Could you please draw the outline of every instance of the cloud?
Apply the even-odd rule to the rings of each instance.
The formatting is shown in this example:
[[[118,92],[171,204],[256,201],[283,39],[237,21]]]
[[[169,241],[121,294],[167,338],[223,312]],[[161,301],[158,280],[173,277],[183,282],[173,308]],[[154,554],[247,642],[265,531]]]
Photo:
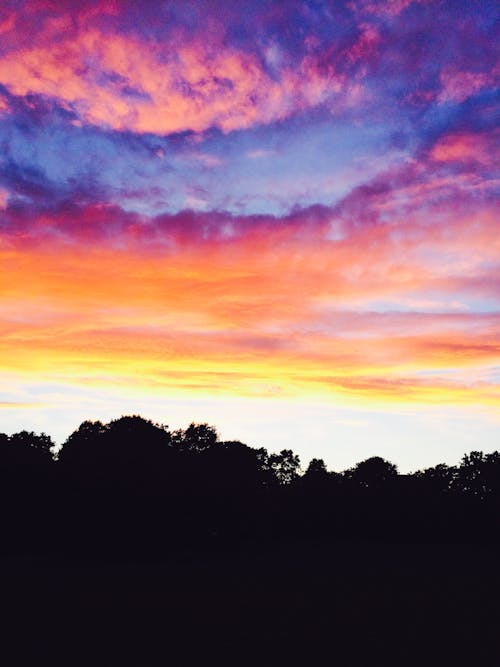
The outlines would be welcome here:
[[[494,262],[499,242],[495,231],[495,181],[483,178],[477,169],[488,162],[495,143],[493,135],[452,132],[441,136],[417,159],[403,161],[354,189],[335,205],[298,208],[281,217],[269,215],[237,215],[221,211],[185,211],[154,216],[131,212],[104,200],[86,204],[85,190],[62,196],[36,171],[21,170],[15,164],[4,172],[3,181],[7,189],[30,197],[32,201],[10,200],[5,202],[0,232],[5,244],[18,248],[34,248],[47,243],[81,247],[98,243],[110,250],[179,256],[189,251],[191,258],[210,251],[215,263],[232,264],[226,255],[247,258],[247,263],[257,262],[252,271],[259,271],[258,262],[262,260],[287,273],[286,263],[310,277],[327,270],[332,277],[331,289],[369,295],[437,288],[452,293],[463,280],[479,289],[486,274],[486,261]],[[210,205],[208,192],[194,189],[190,194],[208,210]],[[370,253],[370,264],[365,263],[366,253]]]
[[[298,1],[247,8],[244,21],[239,4],[229,7],[226,1],[203,3],[142,3],[140,13],[136,2],[45,2],[26,0],[21,7],[12,5],[0,19],[4,30],[0,52],[0,81],[12,96],[60,117],[73,127],[92,125],[111,131],[166,135],[219,129],[226,133],[322,111],[335,117],[387,118],[387,112],[399,116],[406,107],[430,107],[437,102],[459,104],[493,86],[497,77],[493,5],[487,2],[479,18],[461,7],[457,18],[455,7],[429,0],[397,0],[348,2],[311,8]],[[451,20],[454,28],[444,49],[439,46]],[[10,111],[3,101],[3,114]]]
[[[351,2],[350,5],[353,10],[382,17],[396,17],[411,5],[417,5],[431,2],[434,0],[377,0],[374,2],[371,0],[359,0],[356,2]]]
[[[304,59],[297,68],[281,70],[277,78],[270,77],[254,54],[196,39],[183,41],[174,48],[158,43],[146,45],[134,36],[115,33],[104,35],[95,28],[87,27],[76,35],[62,33],[49,44],[38,43],[5,55],[0,60],[0,80],[13,95],[22,96],[35,94],[58,100],[59,104],[85,122],[117,130],[131,130],[142,133],[168,134],[189,130],[197,132],[216,126],[226,132],[284,118],[299,110],[317,105],[333,90],[340,91],[342,82],[335,79],[335,73],[321,76],[309,59]]]
[[[496,388],[480,385],[483,369],[497,364],[500,357],[497,264],[500,250],[493,201],[458,174],[446,175],[449,162],[440,152],[442,146],[454,146],[452,135],[444,135],[418,160],[404,161],[352,191],[336,205],[298,208],[283,216],[240,216],[217,210],[148,216],[128,212],[115,205],[59,203],[51,206],[8,205],[4,211],[0,236],[0,255],[5,271],[2,284],[2,354],[14,371],[41,365],[61,367],[62,373],[78,377],[90,363],[105,377],[127,378],[133,367],[142,381],[161,381],[160,374],[188,373],[190,387],[210,388],[209,373],[217,373],[213,389],[250,393],[264,383],[298,392],[329,392],[385,400],[493,402]],[[457,381],[447,384],[415,378],[421,370],[456,371]],[[474,299],[479,299],[492,312],[474,313]],[[235,378],[234,373],[261,378],[254,383]],[[327,382],[324,367],[336,369]],[[332,226],[342,233],[332,236]]]
[[[239,3],[108,3],[32,1],[9,4],[0,17],[0,134],[0,342],[1,370],[79,383],[181,387],[184,391],[313,394],[371,400],[492,404],[499,396],[490,371],[499,361],[500,246],[497,221],[498,180],[494,170],[497,135],[493,129],[494,110],[487,93],[494,83],[491,62],[492,11],[487,6],[479,19],[463,6],[445,45],[441,36],[450,19],[450,3],[386,2],[326,3],[316,10],[303,3],[256,3],[242,22]],[[258,189],[258,215],[224,210],[231,191],[232,201],[247,202]],[[351,156],[362,145],[341,184],[338,166]],[[322,204],[309,205],[320,191]]]
[[[251,149],[246,152],[246,156],[251,159],[258,159],[265,158],[271,156],[275,154],[274,150],[259,148],[261,149]]]
[[[461,103],[486,88],[494,88],[498,83],[498,67],[492,72],[479,71],[475,72],[458,70],[452,66],[444,69],[440,75],[440,80],[442,85],[442,89],[438,97],[439,103]]]
[[[36,408],[44,406],[42,403],[34,402],[27,402],[5,401],[0,401],[0,409],[15,409]]]
[[[497,159],[498,148],[497,150],[500,133],[498,130],[491,132],[455,132],[445,135],[436,142],[431,151],[431,158],[439,162],[458,162],[471,161],[479,163],[486,166],[493,166]]]

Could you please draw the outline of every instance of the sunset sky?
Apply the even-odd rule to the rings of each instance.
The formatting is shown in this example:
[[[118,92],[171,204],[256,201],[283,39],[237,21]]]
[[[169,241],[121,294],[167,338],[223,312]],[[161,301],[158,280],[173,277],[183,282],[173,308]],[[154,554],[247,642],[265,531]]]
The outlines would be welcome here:
[[[5,0],[0,4],[0,431],[43,430],[60,442],[85,418],[106,420],[135,412],[175,428],[206,421],[217,426],[222,437],[272,449],[293,448],[306,466],[311,457],[323,457],[330,468],[340,470],[370,455],[383,455],[405,471],[442,462],[456,463],[465,451],[500,448],[500,291],[498,13],[494,0],[251,0],[135,1]]]

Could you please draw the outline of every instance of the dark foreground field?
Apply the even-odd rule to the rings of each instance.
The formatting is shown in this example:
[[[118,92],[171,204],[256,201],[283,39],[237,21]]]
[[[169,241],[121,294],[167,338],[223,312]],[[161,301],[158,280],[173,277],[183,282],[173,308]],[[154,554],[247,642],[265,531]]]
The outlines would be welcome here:
[[[0,569],[3,665],[132,666],[138,667],[200,665],[444,665],[496,666],[500,664],[500,573],[497,548],[465,545],[301,544],[181,551],[159,562],[74,561],[4,560]]]

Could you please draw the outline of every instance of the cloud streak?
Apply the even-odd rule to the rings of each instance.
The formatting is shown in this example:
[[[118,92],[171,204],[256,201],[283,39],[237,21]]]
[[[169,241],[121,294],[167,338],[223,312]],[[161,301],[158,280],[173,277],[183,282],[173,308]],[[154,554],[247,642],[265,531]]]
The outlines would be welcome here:
[[[197,213],[190,211],[148,219],[111,206],[63,207],[28,216],[20,209],[8,209],[0,253],[9,278],[2,283],[4,321],[2,354],[18,369],[30,367],[38,358],[78,376],[87,363],[106,370],[106,377],[128,376],[131,364],[142,379],[170,372],[185,372],[196,385],[196,373],[220,373],[216,384],[232,391],[248,391],[234,372],[266,379],[266,383],[307,393],[318,390],[387,399],[468,401],[494,402],[498,390],[482,379],[484,371],[500,359],[498,291],[492,293],[500,251],[492,206],[487,197],[479,208],[476,194],[460,194],[446,183],[427,192],[422,208],[421,188],[433,185],[435,158],[429,161],[429,184],[423,178],[420,165],[385,174],[392,187],[383,187],[381,177],[356,190],[332,208],[316,207],[294,211],[281,219],[273,216],[236,216],[220,212]],[[454,382],[416,377],[422,369],[459,373]],[[491,306],[482,314],[471,313],[466,291]],[[324,365],[336,369],[331,381],[324,378]],[[408,215],[417,202],[422,211]]]

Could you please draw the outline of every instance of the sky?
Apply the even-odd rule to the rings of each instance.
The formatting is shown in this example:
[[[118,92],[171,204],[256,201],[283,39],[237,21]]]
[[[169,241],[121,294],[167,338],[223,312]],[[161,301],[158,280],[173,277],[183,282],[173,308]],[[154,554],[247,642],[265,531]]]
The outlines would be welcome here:
[[[497,450],[500,440],[500,294],[498,10],[494,0],[251,0],[141,0],[4,0],[0,7],[0,431],[44,430],[60,443],[85,419],[107,420],[135,412],[176,429],[193,421],[214,424],[223,439],[236,439],[274,451],[291,447],[306,466],[311,457],[323,457],[330,469],[341,470],[371,455],[385,456],[406,472],[443,462],[456,463],[468,450]]]

